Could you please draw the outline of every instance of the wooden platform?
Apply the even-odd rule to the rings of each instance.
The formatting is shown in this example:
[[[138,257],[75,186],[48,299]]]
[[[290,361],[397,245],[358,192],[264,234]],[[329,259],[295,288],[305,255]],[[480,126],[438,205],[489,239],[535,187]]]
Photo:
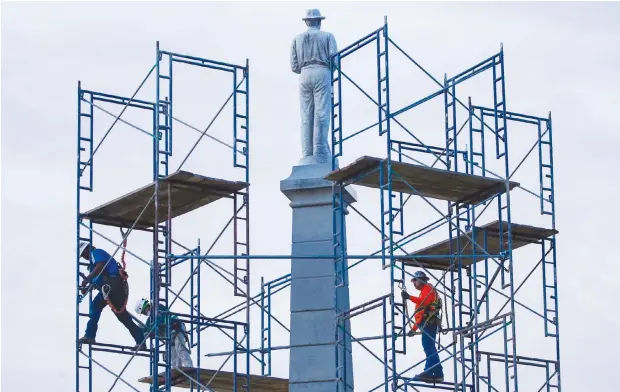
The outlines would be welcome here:
[[[170,185],[170,192],[171,218],[177,217],[213,202],[223,197],[229,197],[248,186],[245,182],[234,182],[201,176],[185,171],[179,171],[160,180],[158,222],[162,222],[168,219],[168,185]],[[155,182],[148,185],[85,213],[83,217],[90,219],[93,223],[121,227],[131,227],[134,223],[155,192]],[[154,201],[153,199],[134,227],[138,230],[152,228],[155,220]]]
[[[461,234],[459,239],[460,251],[463,255],[461,262],[463,266],[468,266],[485,258],[483,251],[485,248],[484,237],[486,232],[487,239],[486,246],[487,253],[492,255],[499,254],[500,241],[499,240],[499,222],[497,221],[476,228],[476,242],[481,247],[476,247],[475,259],[472,255],[472,244],[469,238],[472,238],[472,231],[467,232],[468,237]],[[557,230],[548,229],[512,223],[512,250],[517,249],[526,245],[534,243],[558,233]],[[442,258],[424,259],[402,259],[405,265],[445,270],[450,266],[450,257],[440,257]],[[412,256],[421,255],[450,255],[450,240],[443,241],[417,251],[411,254]],[[455,237],[452,241],[452,255],[457,255],[457,241]]]
[[[203,385],[217,392],[233,392],[233,372],[211,370],[209,369],[182,368],[183,372],[199,382]],[[250,375],[250,390],[253,392],[288,392],[289,384],[288,380],[279,378],[254,375]],[[178,370],[174,369],[171,372],[172,386],[180,388],[190,388],[190,379]],[[247,390],[243,387],[247,382],[247,376],[238,373],[236,378],[237,382],[237,391]],[[151,384],[153,379],[150,376],[139,379],[139,382]],[[164,374],[160,373],[158,377],[160,385],[165,381]],[[199,369],[199,379],[196,377]],[[213,376],[217,371],[217,376]]]
[[[494,195],[506,192],[505,183],[501,180],[438,169],[407,163],[392,161],[392,171],[397,173],[397,175],[392,174],[392,189],[396,192],[423,196],[431,198],[469,204],[476,204]],[[334,171],[323,178],[330,181],[339,182],[350,182],[354,184],[378,189],[380,185],[380,173],[378,169],[384,159],[365,156],[345,167]],[[510,190],[520,184],[516,182],[510,182]]]

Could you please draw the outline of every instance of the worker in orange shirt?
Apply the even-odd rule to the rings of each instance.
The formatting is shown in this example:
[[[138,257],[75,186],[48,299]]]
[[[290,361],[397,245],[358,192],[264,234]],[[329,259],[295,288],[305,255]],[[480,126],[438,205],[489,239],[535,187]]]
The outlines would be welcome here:
[[[423,372],[414,377],[414,380],[426,382],[440,382],[444,380],[443,371],[436,348],[436,336],[441,323],[439,315],[441,308],[441,300],[438,293],[434,287],[428,283],[429,279],[423,271],[416,271],[411,281],[415,288],[420,291],[420,296],[412,296],[407,293],[406,289],[402,291],[402,295],[403,301],[410,300],[417,305],[414,314],[414,324],[407,336],[413,336],[416,330],[420,330],[422,334],[422,345],[427,358]]]

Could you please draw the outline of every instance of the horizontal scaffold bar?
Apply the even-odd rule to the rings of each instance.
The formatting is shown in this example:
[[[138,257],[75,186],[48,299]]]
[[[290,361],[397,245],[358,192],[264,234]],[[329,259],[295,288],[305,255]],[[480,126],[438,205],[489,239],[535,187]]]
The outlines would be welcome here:
[[[152,110],[154,110],[155,104],[151,102],[137,99],[131,99],[127,97],[119,96],[85,89],[81,89],[81,92],[87,94],[93,94],[93,100],[107,102],[121,105],[125,105],[129,102],[129,106]]]
[[[354,52],[360,49],[375,40],[377,36],[377,33],[383,30],[383,27],[378,29],[361,38],[353,43],[347,46],[341,50],[336,54],[332,57],[336,57],[340,56],[341,59]]]
[[[173,61],[177,61],[186,60],[185,62],[187,63],[206,66],[207,65],[212,65],[231,68],[235,69],[246,70],[246,67],[234,64],[212,60],[198,57],[194,56],[185,55],[177,53],[165,51],[161,51],[162,54],[171,56]],[[226,71],[232,71],[231,69]],[[221,68],[225,71],[226,69]]]
[[[516,356],[518,364],[522,361],[538,362],[542,364],[546,364],[548,363],[557,365],[558,361],[549,359],[529,357],[525,356],[518,355]],[[494,358],[492,357],[501,358],[503,362],[505,357],[504,353],[497,353],[485,351],[479,351],[479,355],[485,355]],[[510,357],[508,361],[512,361],[512,357]]]
[[[225,329],[233,329],[237,327],[246,327],[247,323],[230,320],[221,319],[217,318],[213,318],[205,317],[201,315],[192,315],[174,312],[165,312],[171,316],[176,316],[181,321],[201,326],[222,328]]]
[[[550,119],[519,113],[506,111],[506,118],[509,120],[527,123],[532,124],[537,124],[540,122],[546,122]],[[476,109],[481,110],[484,114],[489,116],[494,115],[494,110],[491,108],[479,106],[472,106],[472,109]],[[500,118],[504,117],[502,113],[499,109],[497,114]]]
[[[149,350],[144,349],[137,351],[132,347],[120,345],[104,343],[94,343],[90,344],[92,351],[113,353],[117,354],[132,355],[144,357],[150,357]]]
[[[373,255],[354,255],[336,256],[332,255],[204,255],[196,256],[168,255],[169,258],[178,260],[181,259],[211,259],[215,260],[236,259],[259,259],[270,260],[311,259],[333,259],[337,258],[356,259],[388,259],[392,258],[396,261],[411,259],[431,259],[451,257],[456,257],[456,255],[439,255],[435,254],[431,255],[395,255],[391,256]],[[467,254],[457,255],[461,259],[466,259],[478,257],[478,255]],[[496,255],[487,255],[487,257],[493,257],[498,258],[503,256],[498,254]]]
[[[458,84],[492,67],[495,62],[497,57],[499,57],[499,52],[490,57],[473,66],[458,74],[452,77],[447,79],[448,84]]]

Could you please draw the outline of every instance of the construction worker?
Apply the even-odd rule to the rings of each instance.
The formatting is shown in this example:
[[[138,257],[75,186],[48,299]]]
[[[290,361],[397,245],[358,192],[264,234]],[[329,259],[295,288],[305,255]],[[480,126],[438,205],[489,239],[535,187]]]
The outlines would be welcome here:
[[[427,358],[423,372],[414,377],[414,380],[426,382],[440,382],[444,380],[443,371],[436,348],[436,336],[441,323],[439,317],[439,313],[441,309],[441,300],[438,293],[434,287],[428,283],[428,278],[423,271],[416,271],[411,281],[416,289],[420,291],[420,296],[412,296],[407,293],[406,289],[402,291],[402,295],[403,301],[410,300],[417,305],[414,314],[414,324],[411,330],[409,331],[408,336],[414,336],[415,332],[419,329],[422,336],[422,345]]]
[[[193,368],[193,365],[188,344],[187,334],[184,323],[181,322],[176,315],[170,315],[171,332],[171,366],[179,368]],[[135,310],[139,315],[147,315],[148,319],[144,326],[144,332],[149,335],[155,334],[153,325],[156,324],[159,329],[159,335],[165,338],[166,334],[165,316],[169,309],[160,303],[158,309],[157,323],[154,323],[151,313],[151,304],[148,299],[142,298],[137,302]]]
[[[325,163],[330,161],[331,157],[328,141],[328,133],[330,122],[330,107],[332,90],[331,81],[332,74],[331,72],[332,58],[337,52],[336,40],[331,33],[321,31],[321,22],[324,18],[318,9],[310,9],[302,19],[308,27],[307,31],[296,36],[292,42],[290,59],[292,72],[300,75],[300,86],[301,135],[302,155],[301,164]]]
[[[84,295],[88,289],[88,285],[92,283],[99,292],[91,302],[89,318],[84,336],[79,339],[79,343],[90,344],[96,343],[95,339],[101,314],[106,305],[110,305],[116,317],[129,331],[136,343],[134,350],[144,348],[144,336],[141,328],[133,322],[131,315],[125,308],[128,296],[127,276],[116,261],[106,251],[93,247],[87,242],[81,242],[79,251],[82,258],[88,260],[92,260],[90,274],[86,276],[82,275],[83,279],[81,286],[81,291]]]

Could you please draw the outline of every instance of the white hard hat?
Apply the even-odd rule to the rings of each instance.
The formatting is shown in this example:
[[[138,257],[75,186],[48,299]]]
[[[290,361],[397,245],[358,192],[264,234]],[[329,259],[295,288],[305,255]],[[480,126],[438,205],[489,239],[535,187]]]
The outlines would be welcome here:
[[[148,313],[147,310],[150,306],[150,302],[149,299],[145,298],[141,298],[136,304],[135,310],[137,314],[145,315]]]
[[[83,241],[81,241],[79,247],[79,256],[81,257],[83,254],[86,248],[90,246],[89,242]]]

